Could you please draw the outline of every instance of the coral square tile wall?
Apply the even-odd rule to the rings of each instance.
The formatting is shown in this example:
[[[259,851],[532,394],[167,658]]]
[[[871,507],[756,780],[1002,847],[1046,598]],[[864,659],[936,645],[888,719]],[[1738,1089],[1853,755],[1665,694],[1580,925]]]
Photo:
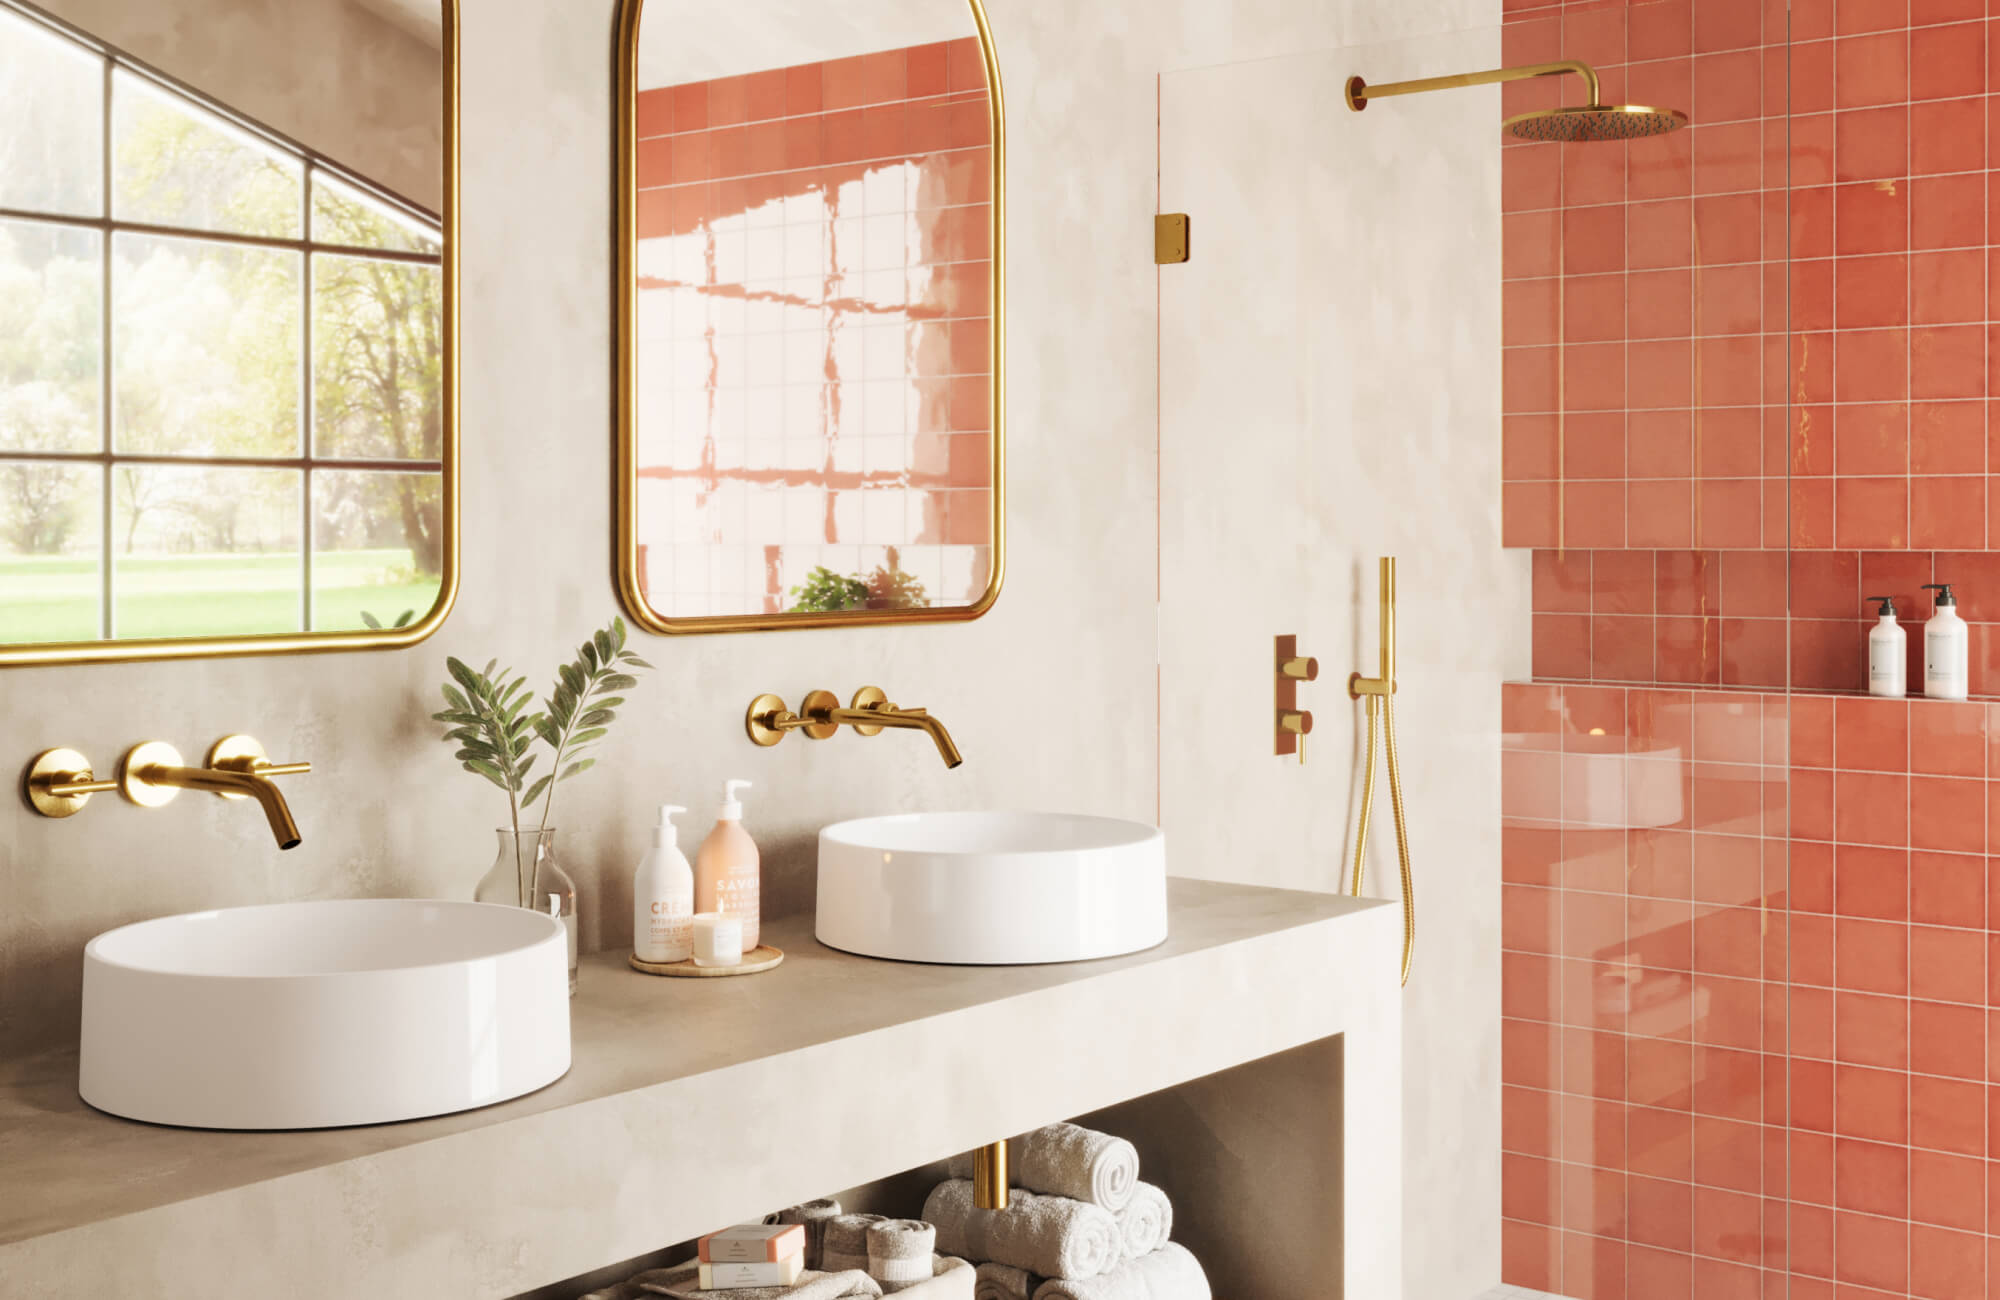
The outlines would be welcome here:
[[[1504,765],[1504,1282],[1581,1300],[1958,1300],[2000,1294],[2000,903],[1989,881],[2000,802],[2000,705],[1976,697],[2000,695],[2000,466],[1991,443],[1994,126],[2000,107],[2000,7],[1985,0],[1506,0],[1506,62],[1582,57],[1604,74],[1606,100],[1684,108],[1689,130],[1627,145],[1507,144],[1504,155],[1504,506],[1506,544],[1533,550],[1534,681],[1507,687]],[[1921,631],[1929,581],[1954,582],[1972,629],[1971,702],[1863,697],[1869,595],[1893,595],[1911,633],[1911,693],[1921,691]],[[1575,82],[1508,87],[1508,112],[1572,100]]]
[[[638,436],[642,580],[654,607],[677,617],[780,612],[815,569],[878,577],[892,603],[965,605],[985,591],[991,570],[990,221],[992,164],[985,71],[977,37],[642,91],[637,106],[638,355],[671,360],[642,370]]]

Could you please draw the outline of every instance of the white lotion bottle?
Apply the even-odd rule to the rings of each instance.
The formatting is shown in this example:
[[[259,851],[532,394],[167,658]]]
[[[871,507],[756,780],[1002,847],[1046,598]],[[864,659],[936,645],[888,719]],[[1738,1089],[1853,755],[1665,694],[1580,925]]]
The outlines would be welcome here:
[[[678,846],[678,831],[671,818],[687,809],[676,805],[662,805],[652,847],[643,857],[635,873],[633,895],[634,901],[633,952],[640,960],[653,963],[671,963],[689,960],[693,955],[694,874],[691,865]]]
[[[696,859],[696,906],[701,913],[720,912],[739,918],[742,924],[741,952],[748,954],[760,945],[761,881],[760,856],[756,844],[742,826],[743,807],[737,792],[752,785],[745,779],[726,780],[715,827],[699,847]]]
[[[1956,602],[1950,584],[1925,584],[1924,589],[1938,591],[1934,616],[1925,625],[1924,652],[1924,692],[1927,698],[1965,700],[1969,692],[1969,629],[1956,610]]]
[[[1870,631],[1868,639],[1868,692],[1874,696],[1900,698],[1907,694],[1907,635],[1899,623],[1893,599],[1885,596],[1865,598],[1879,603],[1877,625]]]

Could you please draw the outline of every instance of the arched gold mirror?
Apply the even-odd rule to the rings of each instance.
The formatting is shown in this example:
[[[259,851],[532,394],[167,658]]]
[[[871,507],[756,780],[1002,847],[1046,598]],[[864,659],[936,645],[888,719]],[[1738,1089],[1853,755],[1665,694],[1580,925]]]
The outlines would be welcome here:
[[[712,632],[978,617],[997,597],[1004,569],[1003,110],[991,35],[979,0],[741,0],[720,6],[681,0],[624,0],[618,34],[617,562],[621,591],[634,621],[658,633]]]
[[[253,7],[216,0],[0,0],[0,665],[348,649],[413,644],[448,614],[457,585],[456,288],[456,0],[299,0]]]

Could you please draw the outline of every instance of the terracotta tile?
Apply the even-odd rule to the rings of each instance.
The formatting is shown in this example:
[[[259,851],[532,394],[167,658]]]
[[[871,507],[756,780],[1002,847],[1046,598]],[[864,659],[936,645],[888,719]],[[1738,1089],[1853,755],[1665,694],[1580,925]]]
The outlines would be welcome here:
[[[1836,1060],[1897,1071],[1909,1068],[1912,1035],[1909,1004],[1900,998],[1837,991],[1834,995]]]
[[[1908,174],[1910,166],[1908,141],[1911,115],[1906,106],[1843,110],[1835,113],[1835,179],[1841,182],[1894,180]]]
[[[1909,247],[1940,247],[1952,245],[1911,241],[1911,210],[1910,187],[1922,194],[1922,188],[1865,183],[1840,185],[1835,189],[1833,202],[1835,249],[1838,255],[1845,256],[1900,252]]]
[[[1653,271],[1634,271],[1627,278],[1628,315],[1626,337],[1634,339],[1683,339],[1692,333],[1694,307],[1693,272],[1682,267]]]
[[[1986,329],[1976,325],[1939,325],[1914,328],[1909,333],[1909,381],[1911,395],[1922,398],[1976,398],[1985,396],[1986,364]]]
[[[1984,476],[1926,477],[1914,477],[1910,483],[1911,544],[1922,548],[1968,548],[1982,545],[1986,536],[1987,512],[1987,482]]]
[[[1918,475],[1977,474],[1985,469],[1987,429],[1986,403],[1977,401],[1925,401],[1911,404],[1909,425],[1910,471]]]
[[[1912,927],[1909,943],[1909,985],[1911,996],[1931,1000],[1982,1004],[1987,997],[1986,938],[1978,932],[1937,927]]]
[[[1694,1252],[1698,1256],[1749,1265],[1758,1261],[1760,1212],[1759,1199],[1753,1195],[1721,1189],[1696,1186],[1694,1190],[1693,1236]]]
[[[1835,339],[1835,397],[1842,402],[1900,402],[1908,395],[1911,342],[1910,331],[1878,328],[1843,331]]]
[[[1502,1224],[1502,1278],[1505,1283],[1533,1290],[1547,1290],[1560,1285],[1560,1232],[1543,1225],[1535,1225],[1505,1219]]]
[[[1623,410],[1627,404],[1627,374],[1626,347],[1622,342],[1592,344],[1570,344],[1563,349],[1562,383],[1567,409],[1573,412]],[[1646,405],[1637,382],[1644,378],[1643,374],[1634,373],[1635,386],[1632,398],[1632,405]],[[1633,369],[1639,368],[1636,355]],[[1639,345],[1633,345],[1635,354]]]
[[[1896,326],[1907,323],[1909,316],[1908,290],[1910,277],[1910,258],[1902,252],[1875,256],[1856,256],[1839,259],[1834,265],[1835,283],[1835,324],[1844,329]]]
[[[1835,757],[1837,765],[1847,771],[1907,772],[1910,706],[1902,700],[1848,698],[1834,701]]]
[[[1835,42],[1835,105],[1842,109],[1902,103],[1908,96],[1910,89],[1910,46],[1908,34],[1900,29],[1863,35],[1839,37]]]
[[[1982,169],[1989,126],[1986,99],[1977,96],[1915,104],[1910,107],[1910,170],[1917,175],[1972,172]]]
[[[1901,548],[1908,543],[1908,487],[1904,478],[1871,478],[1841,478],[1834,483],[1834,540],[1839,546],[1861,548]]]
[[[1732,193],[1758,189],[1762,183],[1763,143],[1762,124],[1757,121],[1709,125],[1697,130],[1680,132],[1676,135],[1692,137],[1692,192],[1698,195]]]
[[[1537,614],[1533,620],[1532,649],[1533,670],[1536,677],[1587,681],[1591,675],[1591,621],[1588,615]]]
[[[1983,244],[1988,198],[1986,175],[1954,175],[1950,176],[1919,176],[1908,182],[1907,218],[1909,247],[1919,249],[1966,248]],[[1866,211],[1869,219],[1892,223],[1898,219],[1889,209],[1894,207],[1894,198],[1884,192],[1874,205],[1858,194],[1852,202],[1858,214]],[[1863,239],[1885,239],[1893,236],[1892,226],[1856,234]]]
[[[1909,406],[1905,403],[1856,403],[1839,406],[1834,413],[1834,442],[1836,471],[1846,477],[1904,475],[1909,472]]]
[[[1783,689],[1787,678],[1787,629],[1782,619],[1739,619],[1724,617],[1721,626],[1721,680],[1724,685]]]
[[[1692,48],[1697,52],[1758,47],[1764,38],[1762,27],[1762,15],[1757,6],[1738,3],[1716,3],[1712,0],[1697,0],[1693,10],[1694,27]]]
[[[1842,1209],[1897,1218],[1907,1218],[1909,1200],[1907,1151],[1902,1146],[1837,1138],[1835,1145],[1835,1204]]]
[[[1846,1138],[1889,1143],[1905,1143],[1909,1138],[1909,1114],[1907,1098],[1908,1076],[1899,1071],[1840,1064],[1831,1067],[1833,1095],[1833,1131]]]
[[[1910,1068],[1919,1073],[1966,1079],[1984,1079],[1986,1075],[1985,1046],[1986,1014],[1984,1008],[1945,1003],[1913,1000],[1909,1005]]]
[[[1903,996],[1908,992],[1909,972],[1909,934],[1907,926],[1899,922],[1861,920],[1843,917],[1835,921],[1836,987],[1861,992]]]
[[[1791,263],[1789,310],[1791,324],[1794,329],[1804,331],[1823,331],[1832,329],[1835,322],[1835,260],[1829,257],[1796,262]]]
[[[1835,853],[1835,911],[1844,916],[1900,921],[1907,919],[1910,865],[1907,854],[1901,850],[1841,842]],[[1896,779],[1861,773],[1839,773],[1838,777],[1859,781]],[[1899,802],[1891,815],[1899,821],[1904,810]]]
[[[1978,857],[1930,852],[1916,852],[1911,855],[1909,866],[1911,920],[1927,925],[1983,928],[1986,922],[1986,876],[1984,862]]]
[[[1560,1211],[1556,1174],[1559,1167],[1554,1161],[1523,1155],[1502,1154],[1502,1213],[1509,1219],[1553,1225],[1559,1222]]]
[[[1983,1157],[1986,1150],[1986,1090],[1984,1085],[1968,1081],[1918,1076],[1908,1078],[1910,1117],[1910,1141],[1918,1148]]]
[[[1842,35],[1907,26],[1909,19],[1909,0],[1835,0],[1834,9],[1835,31]]]
[[[1575,412],[1563,420],[1561,431],[1562,476],[1567,479],[1610,479],[1623,480],[1626,476],[1625,451],[1627,439],[1625,412],[1615,411]]]
[[[1914,1223],[1910,1229],[1910,1295],[1928,1300],[1956,1300],[1985,1292],[1989,1285],[1986,1263],[1986,1240],[1980,1235]]]
[[[1532,607],[1539,612],[1588,613],[1591,607],[1592,552],[1581,550],[1562,551],[1536,550],[1532,563]]]
[[[1625,494],[1621,482],[1579,481],[1565,484],[1562,495],[1563,535],[1568,545],[1603,548],[1623,546],[1625,540]]]
[[[702,130],[708,126],[708,82],[697,82],[677,85],[669,89],[672,105],[673,131],[682,133]]]
[[[1683,547],[1691,545],[1694,539],[1694,484],[1684,479],[1634,480],[1627,487],[1627,545],[1647,547]]]

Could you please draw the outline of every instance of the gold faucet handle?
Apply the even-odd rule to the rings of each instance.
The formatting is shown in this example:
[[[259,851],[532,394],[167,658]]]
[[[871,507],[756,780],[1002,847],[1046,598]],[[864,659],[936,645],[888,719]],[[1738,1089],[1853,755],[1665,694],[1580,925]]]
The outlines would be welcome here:
[[[311,771],[310,762],[272,763],[261,743],[252,737],[238,734],[224,737],[211,746],[206,756],[206,766],[214,769],[270,777],[304,774]],[[231,792],[218,792],[222,798],[243,799],[250,796]]]
[[[81,811],[93,794],[115,791],[119,786],[117,780],[99,780],[95,776],[88,759],[78,751],[65,748],[55,748],[41,752],[31,763],[24,778],[24,794],[35,810],[45,816],[59,818],[72,816]]]
[[[1319,663],[1315,657],[1298,656],[1288,659],[1280,665],[1280,671],[1285,677],[1306,681],[1316,681],[1319,673]]]
[[[866,686],[857,690],[851,702],[851,708],[876,713],[893,713],[898,711],[895,705],[889,702],[885,691],[876,686]],[[863,736],[874,736],[884,730],[884,726],[853,723],[851,729]],[[913,716],[924,715],[924,709],[903,711]]]

